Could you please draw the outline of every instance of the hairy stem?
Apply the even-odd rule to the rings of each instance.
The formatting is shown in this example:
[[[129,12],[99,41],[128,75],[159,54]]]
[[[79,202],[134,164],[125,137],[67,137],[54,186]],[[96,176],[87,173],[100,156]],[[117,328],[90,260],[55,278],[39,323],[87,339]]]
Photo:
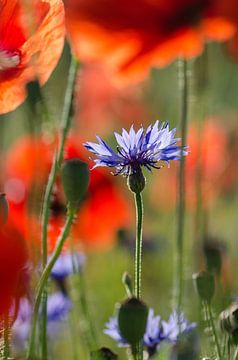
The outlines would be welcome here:
[[[34,359],[35,351],[35,340],[37,320],[41,301],[42,294],[46,285],[52,269],[60,254],[65,241],[67,238],[76,213],[76,209],[69,208],[67,218],[63,229],[62,230],[61,234],[58,239],[55,249],[52,256],[50,260],[47,264],[43,271],[37,288],[33,312],[31,332],[29,344],[29,350],[27,359],[30,360]]]
[[[188,85],[187,64],[186,60],[180,60],[179,73],[179,78],[182,97],[181,110],[181,119],[180,123],[181,129],[181,137],[182,141],[181,146],[181,157],[178,178],[178,205],[177,228],[177,251],[176,274],[176,303],[177,311],[180,312],[182,307],[183,285],[183,269],[184,241],[184,235],[185,213],[185,173],[186,157],[182,156],[183,147],[186,145],[187,131],[188,109]]]
[[[77,70],[77,64],[76,60],[72,56],[69,72],[67,84],[62,115],[61,126],[60,139],[58,151],[55,155],[53,161],[46,188],[44,196],[42,212],[42,268],[44,269],[47,264],[48,257],[47,234],[48,225],[50,209],[50,202],[52,194],[53,187],[55,182],[58,171],[60,168],[63,158],[63,154],[65,143],[67,137],[71,122],[71,118],[70,113],[72,101],[75,78]],[[47,355],[47,289],[45,286],[42,296],[42,326],[41,331],[42,339],[41,343],[42,353],[42,358],[46,360],[48,356]]]

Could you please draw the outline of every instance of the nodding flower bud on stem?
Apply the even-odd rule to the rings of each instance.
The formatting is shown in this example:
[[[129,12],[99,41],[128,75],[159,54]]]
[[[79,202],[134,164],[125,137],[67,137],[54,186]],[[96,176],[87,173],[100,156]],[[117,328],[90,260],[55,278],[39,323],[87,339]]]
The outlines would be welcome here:
[[[209,303],[210,303],[215,291],[215,285],[214,276],[207,272],[203,271],[193,275],[193,279],[194,281],[195,287],[200,298],[200,299]]]
[[[88,189],[90,176],[89,171],[88,164],[76,158],[64,161],[61,171],[62,183],[65,195],[71,207],[76,208],[78,207],[80,202],[85,195]]]
[[[133,297],[133,290],[132,279],[129,273],[128,272],[124,272],[122,278],[122,283],[124,284],[128,297]]]
[[[128,299],[121,304],[118,313],[118,323],[120,332],[123,338],[127,340],[131,345],[134,348],[143,337],[146,330],[147,321],[148,313],[148,309],[146,305],[142,301],[137,299],[138,298],[132,298]]]
[[[134,193],[141,193],[145,187],[146,181],[144,176],[140,167],[138,167],[135,171],[131,172],[128,177],[128,186],[130,190]]]
[[[6,224],[8,219],[9,209],[8,202],[6,198],[6,194],[4,193],[0,193],[0,225],[2,226]]]

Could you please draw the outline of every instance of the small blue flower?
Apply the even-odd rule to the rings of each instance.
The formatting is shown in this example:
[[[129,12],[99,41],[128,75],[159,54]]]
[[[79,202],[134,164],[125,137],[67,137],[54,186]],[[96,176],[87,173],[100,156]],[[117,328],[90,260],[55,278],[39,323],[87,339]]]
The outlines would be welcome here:
[[[158,345],[162,340],[161,334],[162,330],[161,324],[160,323],[161,319],[160,316],[154,316],[154,310],[150,308],[148,316],[146,332],[145,332],[143,340],[144,344],[148,349],[157,347]],[[121,336],[119,329],[117,317],[111,317],[108,323],[106,323],[106,328],[103,332],[108,335],[116,341],[118,342],[118,346],[127,346],[128,342]]]
[[[56,292],[48,297],[47,308],[47,332],[50,339],[54,340],[56,335],[60,332],[60,327],[67,318],[68,314],[72,307],[72,303],[71,300],[60,292]],[[24,349],[27,343],[31,327],[31,322],[33,310],[33,307],[30,301],[26,298],[22,298],[19,307],[18,315],[12,327],[12,338],[14,346],[18,349]]]
[[[147,349],[149,356],[155,355],[153,354],[160,349],[160,344],[164,342],[168,342],[174,345],[178,343],[181,335],[186,335],[192,332],[196,327],[196,323],[189,323],[182,312],[179,317],[176,311],[171,314],[168,321],[161,321],[161,316],[154,316],[154,310],[150,308],[148,316],[146,331],[144,335],[143,340],[144,345]],[[120,347],[127,346],[129,345],[127,341],[121,336],[119,329],[117,317],[111,317],[106,325],[106,330],[105,328],[104,333],[108,335],[116,341]]]
[[[169,163],[170,160],[179,160],[181,157],[188,154],[187,147],[181,148],[182,147],[175,144],[181,139],[175,138],[176,128],[170,131],[169,128],[168,123],[159,124],[157,120],[154,125],[151,125],[145,130],[142,126],[136,133],[132,125],[128,133],[124,128],[122,131],[122,135],[115,133],[115,137],[118,144],[117,149],[117,153],[98,136],[97,137],[98,143],[86,142],[84,145],[87,149],[97,156],[97,159],[94,159],[95,164],[94,168],[100,166],[114,167],[116,171],[115,175],[120,174],[128,176],[136,173],[143,167],[149,170],[153,168],[159,169],[158,162],[163,161]]]
[[[62,280],[74,273],[74,267],[77,272],[81,271],[85,263],[86,258],[84,254],[82,253],[76,253],[70,254],[72,253],[68,252],[60,255],[60,256],[57,260],[51,272],[51,277],[56,280]]]
[[[47,304],[47,319],[49,323],[62,321],[66,319],[68,314],[72,307],[72,303],[70,299],[66,296],[64,296],[61,292],[57,292],[49,296]]]
[[[183,335],[188,333],[192,331],[196,328],[196,323],[192,323],[190,324],[183,313],[181,311],[179,314],[175,311],[174,310],[170,316],[168,321],[162,321],[162,329],[163,329],[162,333],[162,337],[168,341],[175,344],[178,340],[180,335]]]

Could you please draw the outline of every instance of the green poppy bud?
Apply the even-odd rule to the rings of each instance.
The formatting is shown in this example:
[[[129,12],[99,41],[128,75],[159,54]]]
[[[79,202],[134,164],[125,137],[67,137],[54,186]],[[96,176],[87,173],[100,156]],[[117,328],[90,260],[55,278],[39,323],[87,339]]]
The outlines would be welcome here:
[[[142,339],[146,329],[148,313],[148,308],[143,302],[138,299],[133,297],[133,298],[128,299],[120,305],[118,316],[118,323],[120,332],[123,338],[127,340],[133,347]]]
[[[9,209],[8,202],[6,198],[5,193],[0,193],[0,225],[2,226],[6,224],[8,219]]]
[[[93,350],[90,354],[90,360],[117,360],[118,358],[117,354],[114,353],[109,349],[105,347],[102,347],[101,349],[94,351]]]
[[[38,102],[42,101],[42,95],[39,83],[36,79],[35,81],[30,81],[30,82],[26,84],[26,88],[28,95],[28,99],[31,105],[31,106],[35,106]]]
[[[220,275],[222,267],[222,248],[220,243],[219,242],[211,241],[206,241],[203,246],[203,248],[205,259],[206,267],[208,271],[214,274]]]
[[[62,183],[65,195],[71,207],[77,208],[79,204],[82,199],[85,195],[88,189],[90,176],[89,171],[88,164],[76,158],[64,161],[61,171]]]
[[[193,275],[194,284],[198,294],[201,299],[201,300],[205,301],[210,302],[214,294],[215,290],[215,285],[214,276],[211,274],[207,272],[203,271]]]

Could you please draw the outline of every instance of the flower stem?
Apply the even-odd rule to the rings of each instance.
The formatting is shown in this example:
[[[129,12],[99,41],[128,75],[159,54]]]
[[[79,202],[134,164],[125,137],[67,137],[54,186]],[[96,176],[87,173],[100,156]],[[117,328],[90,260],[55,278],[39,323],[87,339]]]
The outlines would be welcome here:
[[[185,173],[186,157],[182,156],[182,150],[186,144],[187,131],[188,109],[188,83],[187,64],[186,60],[182,59],[179,64],[179,79],[182,97],[181,112],[181,141],[182,139],[181,148],[181,156],[178,179],[179,177],[178,190],[178,204],[177,227],[177,251],[176,274],[176,293],[177,311],[180,312],[182,307],[183,285],[183,268],[184,236],[185,210]]]
[[[69,72],[67,84],[62,115],[61,126],[60,140],[59,147],[57,154],[55,154],[44,196],[42,214],[42,268],[44,269],[47,264],[48,251],[47,240],[47,233],[49,216],[50,208],[50,202],[53,188],[56,178],[58,171],[60,168],[63,158],[63,154],[65,143],[70,126],[71,122],[71,118],[70,113],[72,101],[75,78],[77,70],[77,62],[72,56]],[[47,289],[45,288],[42,295],[42,333],[41,331],[42,339],[42,358],[45,360],[47,359]]]
[[[31,334],[29,344],[29,349],[27,359],[30,360],[34,359],[35,351],[35,342],[36,328],[39,309],[43,292],[46,285],[52,269],[60,254],[65,241],[67,238],[77,210],[73,208],[69,208],[67,218],[63,229],[62,230],[61,234],[58,239],[55,249],[52,256],[50,260],[45,267],[43,271],[36,291],[36,295],[33,312]]]
[[[142,197],[141,193],[136,193],[135,196],[136,216],[136,240],[135,261],[135,294],[138,299],[141,298],[141,283],[142,263],[142,232],[143,212],[143,206]]]
[[[139,300],[141,297],[141,285],[142,263],[142,239],[143,217],[143,202],[141,192],[139,193],[135,193],[135,197],[136,217],[136,239],[135,260],[135,295]],[[132,350],[135,360],[142,360],[143,356],[143,346],[139,342],[133,351]]]
[[[207,310],[210,322],[213,335],[217,352],[218,358],[218,360],[222,360],[222,353],[220,347],[216,330],[215,326],[212,312],[211,305],[210,303],[207,303]]]

